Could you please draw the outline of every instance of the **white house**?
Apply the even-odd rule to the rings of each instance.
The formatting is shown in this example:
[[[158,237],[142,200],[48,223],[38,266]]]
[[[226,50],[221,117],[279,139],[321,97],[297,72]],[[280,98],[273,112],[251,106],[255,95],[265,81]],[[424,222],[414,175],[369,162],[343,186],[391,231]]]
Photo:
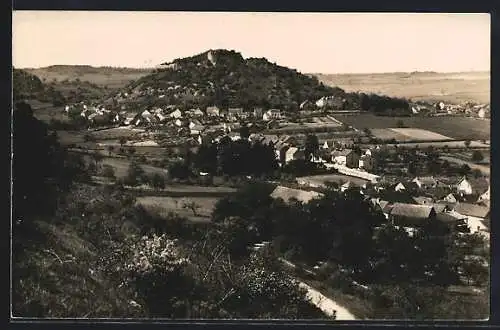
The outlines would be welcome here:
[[[182,112],[178,109],[176,109],[176,110],[170,113],[169,116],[171,118],[173,118],[178,119],[182,117]]]
[[[218,107],[214,106],[210,106],[206,108],[206,112],[208,116],[212,117],[216,117],[220,116],[220,109]]]
[[[472,233],[476,232],[480,232],[489,231],[485,223],[490,217],[490,211],[488,207],[483,206],[474,204],[464,203],[458,203],[455,207],[449,214],[457,218],[467,218],[467,223]]]
[[[287,163],[293,160],[304,159],[305,156],[303,151],[296,147],[291,147],[287,149],[285,153],[285,163]]]
[[[478,117],[481,118],[485,118],[486,116],[486,112],[484,108],[481,108],[478,112]]]
[[[437,185],[437,181],[432,177],[416,177],[416,178],[411,181],[415,183],[416,183],[418,187],[418,188],[422,189],[435,188]]]
[[[484,193],[479,196],[478,201],[479,202],[483,202],[490,201],[490,189],[488,186],[488,190]]]
[[[176,119],[174,123],[176,126],[181,127],[183,126],[183,124],[182,120],[178,119]]]
[[[263,120],[265,121],[269,121],[275,119],[280,119],[281,117],[281,111],[278,109],[270,109],[263,114]]]

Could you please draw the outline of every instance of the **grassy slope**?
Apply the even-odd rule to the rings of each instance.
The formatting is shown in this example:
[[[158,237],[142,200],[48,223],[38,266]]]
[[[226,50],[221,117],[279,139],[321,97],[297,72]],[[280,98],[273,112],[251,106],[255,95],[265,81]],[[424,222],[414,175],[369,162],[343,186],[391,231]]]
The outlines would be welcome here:
[[[470,73],[415,73],[417,74],[403,73],[365,74],[315,74],[321,82],[331,86],[337,86],[349,92],[358,91],[385,94],[390,96],[410,98],[413,100],[429,100],[454,102],[477,101],[475,102],[487,103],[490,99],[490,72],[472,72]]]

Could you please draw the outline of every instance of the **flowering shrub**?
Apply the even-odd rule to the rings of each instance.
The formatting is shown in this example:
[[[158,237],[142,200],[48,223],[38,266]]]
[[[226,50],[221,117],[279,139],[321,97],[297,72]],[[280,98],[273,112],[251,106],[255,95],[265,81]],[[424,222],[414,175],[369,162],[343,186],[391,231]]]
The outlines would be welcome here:
[[[156,272],[161,272],[166,275],[181,269],[185,265],[189,262],[187,259],[180,256],[179,250],[176,244],[177,240],[168,239],[165,234],[159,236],[154,233],[151,237],[143,236],[132,248],[133,253],[132,260],[126,266],[126,270],[132,274],[139,276]]]
[[[182,257],[176,240],[169,239],[165,234],[159,236],[155,234],[151,236],[144,236],[131,246],[131,256],[130,261],[125,264],[125,272],[126,284],[134,288],[136,292],[137,299],[145,303],[145,307],[149,312],[150,316],[175,317],[186,315],[187,301],[187,294],[191,288],[191,284],[188,277],[184,274],[183,270],[188,263],[187,259]]]

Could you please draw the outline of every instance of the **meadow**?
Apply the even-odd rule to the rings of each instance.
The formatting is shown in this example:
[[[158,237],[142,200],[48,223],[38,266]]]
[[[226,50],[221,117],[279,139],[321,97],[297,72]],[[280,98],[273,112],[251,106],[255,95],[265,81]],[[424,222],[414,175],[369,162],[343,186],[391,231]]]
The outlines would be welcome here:
[[[394,128],[398,127],[398,123],[402,122],[406,128],[414,128],[428,130],[455,139],[490,140],[490,120],[465,117],[423,117],[419,116],[409,117],[395,117],[377,116],[367,113],[354,115],[335,115],[336,118],[346,124],[353,126],[358,129],[371,129]]]

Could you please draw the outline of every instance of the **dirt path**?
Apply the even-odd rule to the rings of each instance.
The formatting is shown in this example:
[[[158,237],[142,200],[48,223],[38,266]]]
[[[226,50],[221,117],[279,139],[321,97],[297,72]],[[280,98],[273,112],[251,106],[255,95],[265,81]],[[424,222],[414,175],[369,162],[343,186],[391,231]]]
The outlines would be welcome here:
[[[345,308],[339,305],[334,301],[328,298],[315,289],[306,284],[302,282],[298,285],[307,290],[307,295],[311,300],[312,303],[322,310],[325,314],[330,315],[336,314],[336,320],[356,320],[355,316],[351,313]]]

